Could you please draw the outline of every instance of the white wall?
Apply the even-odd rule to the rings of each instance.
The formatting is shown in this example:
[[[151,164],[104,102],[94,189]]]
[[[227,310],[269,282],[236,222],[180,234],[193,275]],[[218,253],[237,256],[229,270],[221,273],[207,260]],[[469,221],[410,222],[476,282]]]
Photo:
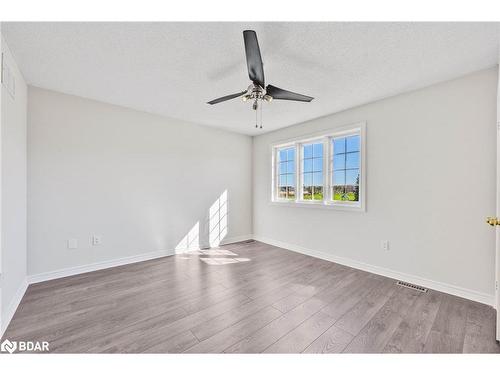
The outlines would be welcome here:
[[[326,258],[339,260],[390,275],[399,275],[446,290],[492,304],[494,291],[495,237],[494,230],[485,223],[485,217],[495,213],[496,159],[496,106],[497,72],[495,68],[413,92],[386,99],[257,137],[253,145],[254,177],[254,210],[253,227],[256,238],[302,251],[314,252]],[[361,213],[309,208],[285,207],[270,204],[271,180],[271,143],[361,121],[367,121],[367,213]],[[382,251],[379,243],[384,239],[390,240],[390,251]]]
[[[31,275],[165,250],[172,251],[198,221],[201,246],[208,244],[209,209],[222,193],[227,190],[229,212],[227,241],[247,238],[252,233],[251,208],[251,153],[252,141],[250,137],[226,132],[55,92],[29,86],[28,115],[28,200],[29,204],[28,271]],[[102,245],[91,246],[89,237],[93,234],[102,235]],[[66,241],[71,238],[78,239],[79,249],[68,249]]]
[[[26,288],[26,195],[26,124],[27,86],[12,56],[4,39],[2,39],[1,50],[4,55],[4,59],[15,79],[15,97],[12,97],[2,84],[1,105],[1,210],[1,310],[2,323],[1,332],[5,329],[16,308]]]

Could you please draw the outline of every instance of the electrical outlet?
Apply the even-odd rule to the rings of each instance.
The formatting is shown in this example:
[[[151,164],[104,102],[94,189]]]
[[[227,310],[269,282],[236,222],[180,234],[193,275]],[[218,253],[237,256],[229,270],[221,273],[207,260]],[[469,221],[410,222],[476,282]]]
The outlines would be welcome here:
[[[91,240],[92,245],[95,246],[100,245],[102,242],[102,237],[98,235],[92,235]]]
[[[388,251],[390,247],[389,244],[389,240],[382,240],[381,243],[381,248],[384,250]]]
[[[67,248],[70,249],[77,249],[78,247],[78,240],[76,239],[68,239],[67,242]]]

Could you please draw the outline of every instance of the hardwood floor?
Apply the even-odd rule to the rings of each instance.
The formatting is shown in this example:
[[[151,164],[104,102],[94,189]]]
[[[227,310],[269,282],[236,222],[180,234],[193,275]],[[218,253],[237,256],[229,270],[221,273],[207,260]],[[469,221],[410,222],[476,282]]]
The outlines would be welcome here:
[[[394,280],[256,242],[229,245],[214,249],[158,259],[31,285],[23,299],[4,337],[13,340],[30,340],[49,341],[51,353],[261,353],[385,353],[458,353],[463,352],[500,353],[500,347],[495,340],[495,313],[491,307],[431,290],[427,294],[397,286]]]

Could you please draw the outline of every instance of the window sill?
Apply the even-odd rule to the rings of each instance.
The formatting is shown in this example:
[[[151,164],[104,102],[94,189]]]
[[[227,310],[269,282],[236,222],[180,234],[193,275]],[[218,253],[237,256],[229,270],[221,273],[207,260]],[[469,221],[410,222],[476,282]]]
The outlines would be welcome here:
[[[365,208],[362,206],[353,205],[337,203],[326,203],[322,201],[320,202],[295,201],[290,201],[270,200],[270,205],[289,207],[311,208],[320,209],[329,209],[345,211],[360,212],[366,212]]]

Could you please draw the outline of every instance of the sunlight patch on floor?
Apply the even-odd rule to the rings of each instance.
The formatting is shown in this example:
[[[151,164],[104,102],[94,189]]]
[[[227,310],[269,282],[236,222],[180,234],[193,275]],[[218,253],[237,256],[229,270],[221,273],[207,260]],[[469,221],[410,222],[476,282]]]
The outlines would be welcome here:
[[[210,258],[201,257],[200,260],[205,263],[209,265],[221,265],[238,263],[247,262],[251,260],[248,258],[220,258],[208,257]]]
[[[232,256],[237,256],[239,255],[229,250],[217,249],[208,249],[206,250],[201,250],[197,253],[199,253],[203,255],[213,255]]]

